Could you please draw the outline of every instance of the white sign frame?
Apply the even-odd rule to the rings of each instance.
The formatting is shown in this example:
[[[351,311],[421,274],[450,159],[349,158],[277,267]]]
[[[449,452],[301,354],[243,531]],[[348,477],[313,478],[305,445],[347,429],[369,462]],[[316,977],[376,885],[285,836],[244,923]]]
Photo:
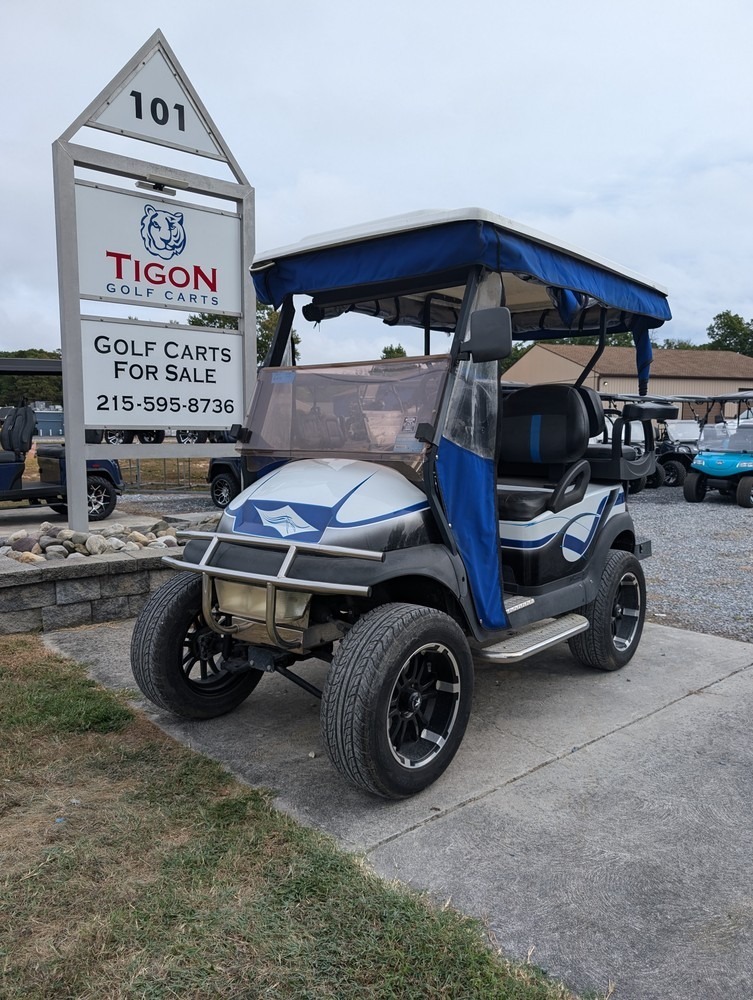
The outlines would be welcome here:
[[[66,453],[69,524],[77,530],[86,530],[88,524],[86,459],[121,458],[188,458],[234,453],[232,446],[216,444],[172,445],[130,445],[117,447],[85,444],[84,365],[82,322],[91,318],[82,316],[79,259],[79,232],[76,205],[76,188],[82,169],[136,184],[148,197],[163,198],[179,190],[228,204],[228,214],[240,219],[240,258],[239,263],[241,311],[237,334],[242,344],[242,412],[248,406],[256,380],[256,298],[248,272],[253,258],[255,218],[254,192],[160,31],[156,32],[53,145],[53,157],[61,330],[64,407],[66,418]],[[134,80],[145,79],[137,75],[156,52],[163,58],[210,138],[216,153],[118,127],[108,124],[106,111]],[[227,181],[193,172],[77,144],[71,140],[82,127],[99,128],[226,162],[236,181]],[[171,416],[145,424],[143,430],[195,425],[173,422]],[[137,325],[160,326],[146,321],[129,320]],[[222,310],[194,308],[196,312],[218,312]]]

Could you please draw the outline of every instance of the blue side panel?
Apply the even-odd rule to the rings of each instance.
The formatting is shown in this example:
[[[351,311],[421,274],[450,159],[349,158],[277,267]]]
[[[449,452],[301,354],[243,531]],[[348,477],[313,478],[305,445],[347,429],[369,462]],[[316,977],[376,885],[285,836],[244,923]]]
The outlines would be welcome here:
[[[672,317],[666,297],[659,291],[557,249],[480,221],[465,221],[406,232],[286,257],[253,277],[260,302],[279,307],[287,295],[344,289],[392,280],[433,274],[481,263],[494,271],[509,271],[530,276],[549,286],[587,295],[614,308],[647,317],[649,326],[657,326]],[[560,300],[560,312],[566,324],[578,305],[577,296],[569,295]]]
[[[468,574],[470,588],[480,624],[490,630],[510,627],[503,603],[499,555],[498,518],[495,503],[495,470],[492,460],[482,458],[443,437],[440,443],[437,460],[437,470],[442,498],[453,533]]]

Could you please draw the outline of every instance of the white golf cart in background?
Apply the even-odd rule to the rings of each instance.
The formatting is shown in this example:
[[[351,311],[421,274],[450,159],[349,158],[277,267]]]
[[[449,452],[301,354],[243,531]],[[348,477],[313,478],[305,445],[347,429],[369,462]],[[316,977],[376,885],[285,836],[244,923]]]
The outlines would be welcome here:
[[[276,465],[228,503],[216,533],[189,532],[183,559],[165,561],[181,571],[152,596],[135,625],[132,647],[133,672],[142,691],[159,707],[189,718],[209,718],[233,710],[255,689],[265,672],[277,672],[321,698],[321,736],[334,765],[358,787],[394,799],[419,792],[441,775],[459,747],[471,709],[474,659],[512,664],[565,640],[580,663],[611,671],[630,661],[640,641],[645,612],[645,585],[640,560],[650,554],[650,542],[638,539],[626,503],[627,484],[654,471],[655,453],[591,442],[605,427],[601,399],[580,380],[578,385],[533,385],[501,394],[498,361],[509,354],[512,340],[600,334],[597,359],[609,331],[633,331],[639,382],[645,392],[651,353],[648,331],[671,318],[665,291],[641,278],[481,209],[447,213],[423,212],[317,238],[257,256],[252,271],[259,299],[280,309],[280,320],[238,446],[243,461]],[[422,329],[424,350],[418,357],[294,366],[286,363],[293,325],[306,345],[322,323],[343,340],[360,337],[366,355],[381,324]],[[636,400],[624,419],[646,421],[676,416],[675,408]],[[330,662],[323,692],[294,670],[313,658]]]

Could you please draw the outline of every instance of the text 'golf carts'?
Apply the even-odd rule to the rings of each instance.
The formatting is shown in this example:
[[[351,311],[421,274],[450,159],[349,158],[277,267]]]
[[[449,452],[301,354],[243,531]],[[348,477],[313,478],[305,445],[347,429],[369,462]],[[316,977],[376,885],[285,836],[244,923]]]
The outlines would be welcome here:
[[[259,299],[280,309],[279,323],[239,443],[242,460],[279,463],[229,503],[215,533],[189,532],[183,560],[165,560],[182,571],[151,598],[135,626],[132,649],[133,672],[143,692],[159,706],[189,718],[209,718],[232,710],[252,692],[265,672],[278,672],[321,698],[321,736],[334,765],[358,787],[395,799],[423,790],[442,773],[459,747],[471,709],[474,659],[512,664],[565,639],[583,664],[612,671],[630,661],[640,640],[645,610],[645,583],[640,561],[651,545],[638,540],[626,504],[626,482],[653,472],[655,455],[588,441],[603,431],[604,415],[599,395],[584,385],[590,366],[575,385],[537,385],[501,392],[498,361],[511,353],[511,337],[524,340],[599,333],[601,352],[607,332],[631,330],[644,391],[651,357],[649,331],[671,318],[665,292],[643,279],[482,210],[419,213],[321,237],[257,256],[252,271]],[[287,364],[294,325],[303,345],[314,342],[320,323],[343,347],[359,337],[365,354],[387,325],[417,328],[424,348],[418,357],[298,366]],[[323,692],[290,668],[313,657],[330,662]],[[675,416],[673,407],[636,402],[625,421]]]

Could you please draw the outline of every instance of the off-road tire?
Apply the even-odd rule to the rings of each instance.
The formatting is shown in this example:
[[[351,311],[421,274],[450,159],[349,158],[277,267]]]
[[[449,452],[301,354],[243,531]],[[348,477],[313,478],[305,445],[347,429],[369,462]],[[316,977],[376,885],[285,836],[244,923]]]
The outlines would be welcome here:
[[[650,489],[655,489],[664,485],[666,477],[664,467],[658,462],[656,465],[655,471],[646,478],[646,487]]]
[[[694,471],[689,471],[683,484],[683,492],[685,500],[692,503],[699,503],[704,500],[707,490],[706,479],[704,475]]]
[[[668,460],[662,464],[665,472],[665,485],[669,487],[678,487],[684,484],[687,474],[687,470],[685,466],[681,461],[675,460]]]
[[[199,574],[185,572],[175,575],[153,593],[135,622],[131,645],[131,664],[134,677],[142,693],[158,707],[185,718],[206,719],[221,716],[233,710],[249,696],[261,679],[262,671],[252,669],[241,672],[230,672],[218,665],[225,640],[207,627],[202,614],[202,578]],[[216,651],[212,658],[205,658],[202,672],[202,659],[194,655],[202,638]],[[197,663],[205,678],[190,676]]]
[[[639,644],[645,619],[645,580],[641,564],[632,553],[613,549],[607,559],[596,598],[576,612],[589,620],[590,628],[568,640],[569,647],[575,658],[585,666],[608,671],[620,669],[630,661]]]
[[[112,483],[105,477],[90,475],[87,478],[87,500],[89,521],[99,521],[108,518],[113,512],[116,506],[118,493]]]
[[[240,491],[240,484],[236,476],[231,472],[222,472],[212,478],[210,485],[210,497],[215,507],[222,510],[237,496]]]
[[[739,506],[746,508],[753,508],[753,476],[744,476],[738,482],[736,490],[736,501]]]
[[[357,621],[340,643],[326,677],[321,706],[321,734],[334,766],[359,788],[386,798],[400,799],[422,791],[442,774],[456,753],[466,728],[471,706],[473,686],[473,663],[467,640],[457,623],[442,611],[410,604],[394,603],[376,608]]]

